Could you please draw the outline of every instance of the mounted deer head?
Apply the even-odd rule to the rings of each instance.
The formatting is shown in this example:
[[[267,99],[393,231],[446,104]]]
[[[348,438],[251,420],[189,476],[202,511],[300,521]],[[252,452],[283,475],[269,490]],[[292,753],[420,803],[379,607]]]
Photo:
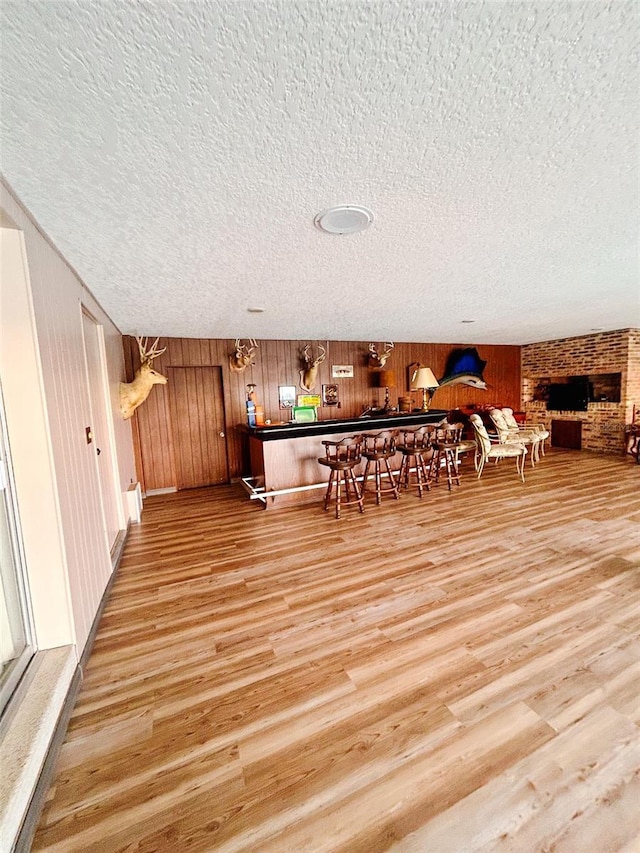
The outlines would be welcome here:
[[[248,339],[248,344],[241,344],[241,339],[235,339],[235,351],[229,355],[229,366],[232,371],[238,373],[243,372],[250,364],[253,365],[252,357],[258,346],[256,340],[252,339]]]
[[[305,363],[306,367],[300,370],[300,387],[307,392],[311,392],[316,385],[319,365],[326,359],[326,349],[320,345],[317,348],[317,352],[315,358],[311,352],[311,345],[306,345],[302,352],[302,357]]]
[[[379,355],[373,342],[369,344],[368,366],[373,369],[383,369],[394,347],[393,342],[384,342],[384,351]]]
[[[153,370],[151,364],[153,360],[165,352],[166,348],[157,349],[159,338],[155,340],[152,346],[148,349],[148,338],[136,337],[140,355],[140,366],[136,372],[133,381],[129,383],[120,383],[120,408],[123,419],[129,419],[140,404],[145,401],[153,385],[167,383],[167,377]]]

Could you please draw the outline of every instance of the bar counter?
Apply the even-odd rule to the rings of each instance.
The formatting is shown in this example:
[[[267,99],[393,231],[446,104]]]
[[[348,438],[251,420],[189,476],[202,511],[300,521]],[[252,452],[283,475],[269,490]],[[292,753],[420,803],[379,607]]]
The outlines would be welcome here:
[[[440,422],[448,413],[444,410],[432,410],[426,413],[420,412],[384,415],[375,414],[346,419],[337,419],[305,423],[272,424],[261,427],[241,427],[248,435],[251,466],[251,476],[242,479],[251,499],[260,500],[267,509],[295,504],[320,501],[328,480],[328,472],[317,461],[324,453],[323,440],[340,440],[346,436],[392,429],[415,428],[424,424]]]

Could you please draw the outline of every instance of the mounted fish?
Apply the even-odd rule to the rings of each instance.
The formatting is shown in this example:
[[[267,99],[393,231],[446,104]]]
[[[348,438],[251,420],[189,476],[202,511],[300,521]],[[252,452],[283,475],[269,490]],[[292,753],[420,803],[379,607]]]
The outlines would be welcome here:
[[[448,357],[443,377],[438,380],[439,387],[449,385],[464,384],[480,390],[486,390],[488,386],[483,377],[483,372],[486,366],[487,362],[481,359],[476,348],[460,348],[452,351]]]

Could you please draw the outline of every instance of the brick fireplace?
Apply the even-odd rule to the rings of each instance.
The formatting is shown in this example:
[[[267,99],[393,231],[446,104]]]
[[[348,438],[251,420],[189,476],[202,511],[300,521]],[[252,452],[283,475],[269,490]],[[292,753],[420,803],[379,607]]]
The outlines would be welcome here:
[[[523,402],[527,420],[544,423],[550,430],[552,421],[580,422],[581,449],[610,453],[624,453],[624,426],[640,415],[640,329],[627,329],[530,344],[522,346]],[[608,377],[619,374],[619,401],[589,402],[587,411],[548,411],[546,402],[534,399],[544,385],[561,377],[580,375],[598,377]],[[615,397],[616,393],[612,390],[609,396]]]

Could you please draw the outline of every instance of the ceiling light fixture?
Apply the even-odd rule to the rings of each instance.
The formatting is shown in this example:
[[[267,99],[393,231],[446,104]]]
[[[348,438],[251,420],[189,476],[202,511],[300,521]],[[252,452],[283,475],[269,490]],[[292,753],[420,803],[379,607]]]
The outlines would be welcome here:
[[[470,324],[475,322],[475,320],[471,319],[467,319],[469,320],[461,320],[460,322],[464,324]]]
[[[261,307],[248,307],[247,310],[250,313],[263,313],[265,309]]]
[[[365,229],[373,222],[373,214],[368,208],[357,205],[340,205],[325,210],[315,216],[314,221],[316,227],[328,233],[341,235],[356,233]]]

